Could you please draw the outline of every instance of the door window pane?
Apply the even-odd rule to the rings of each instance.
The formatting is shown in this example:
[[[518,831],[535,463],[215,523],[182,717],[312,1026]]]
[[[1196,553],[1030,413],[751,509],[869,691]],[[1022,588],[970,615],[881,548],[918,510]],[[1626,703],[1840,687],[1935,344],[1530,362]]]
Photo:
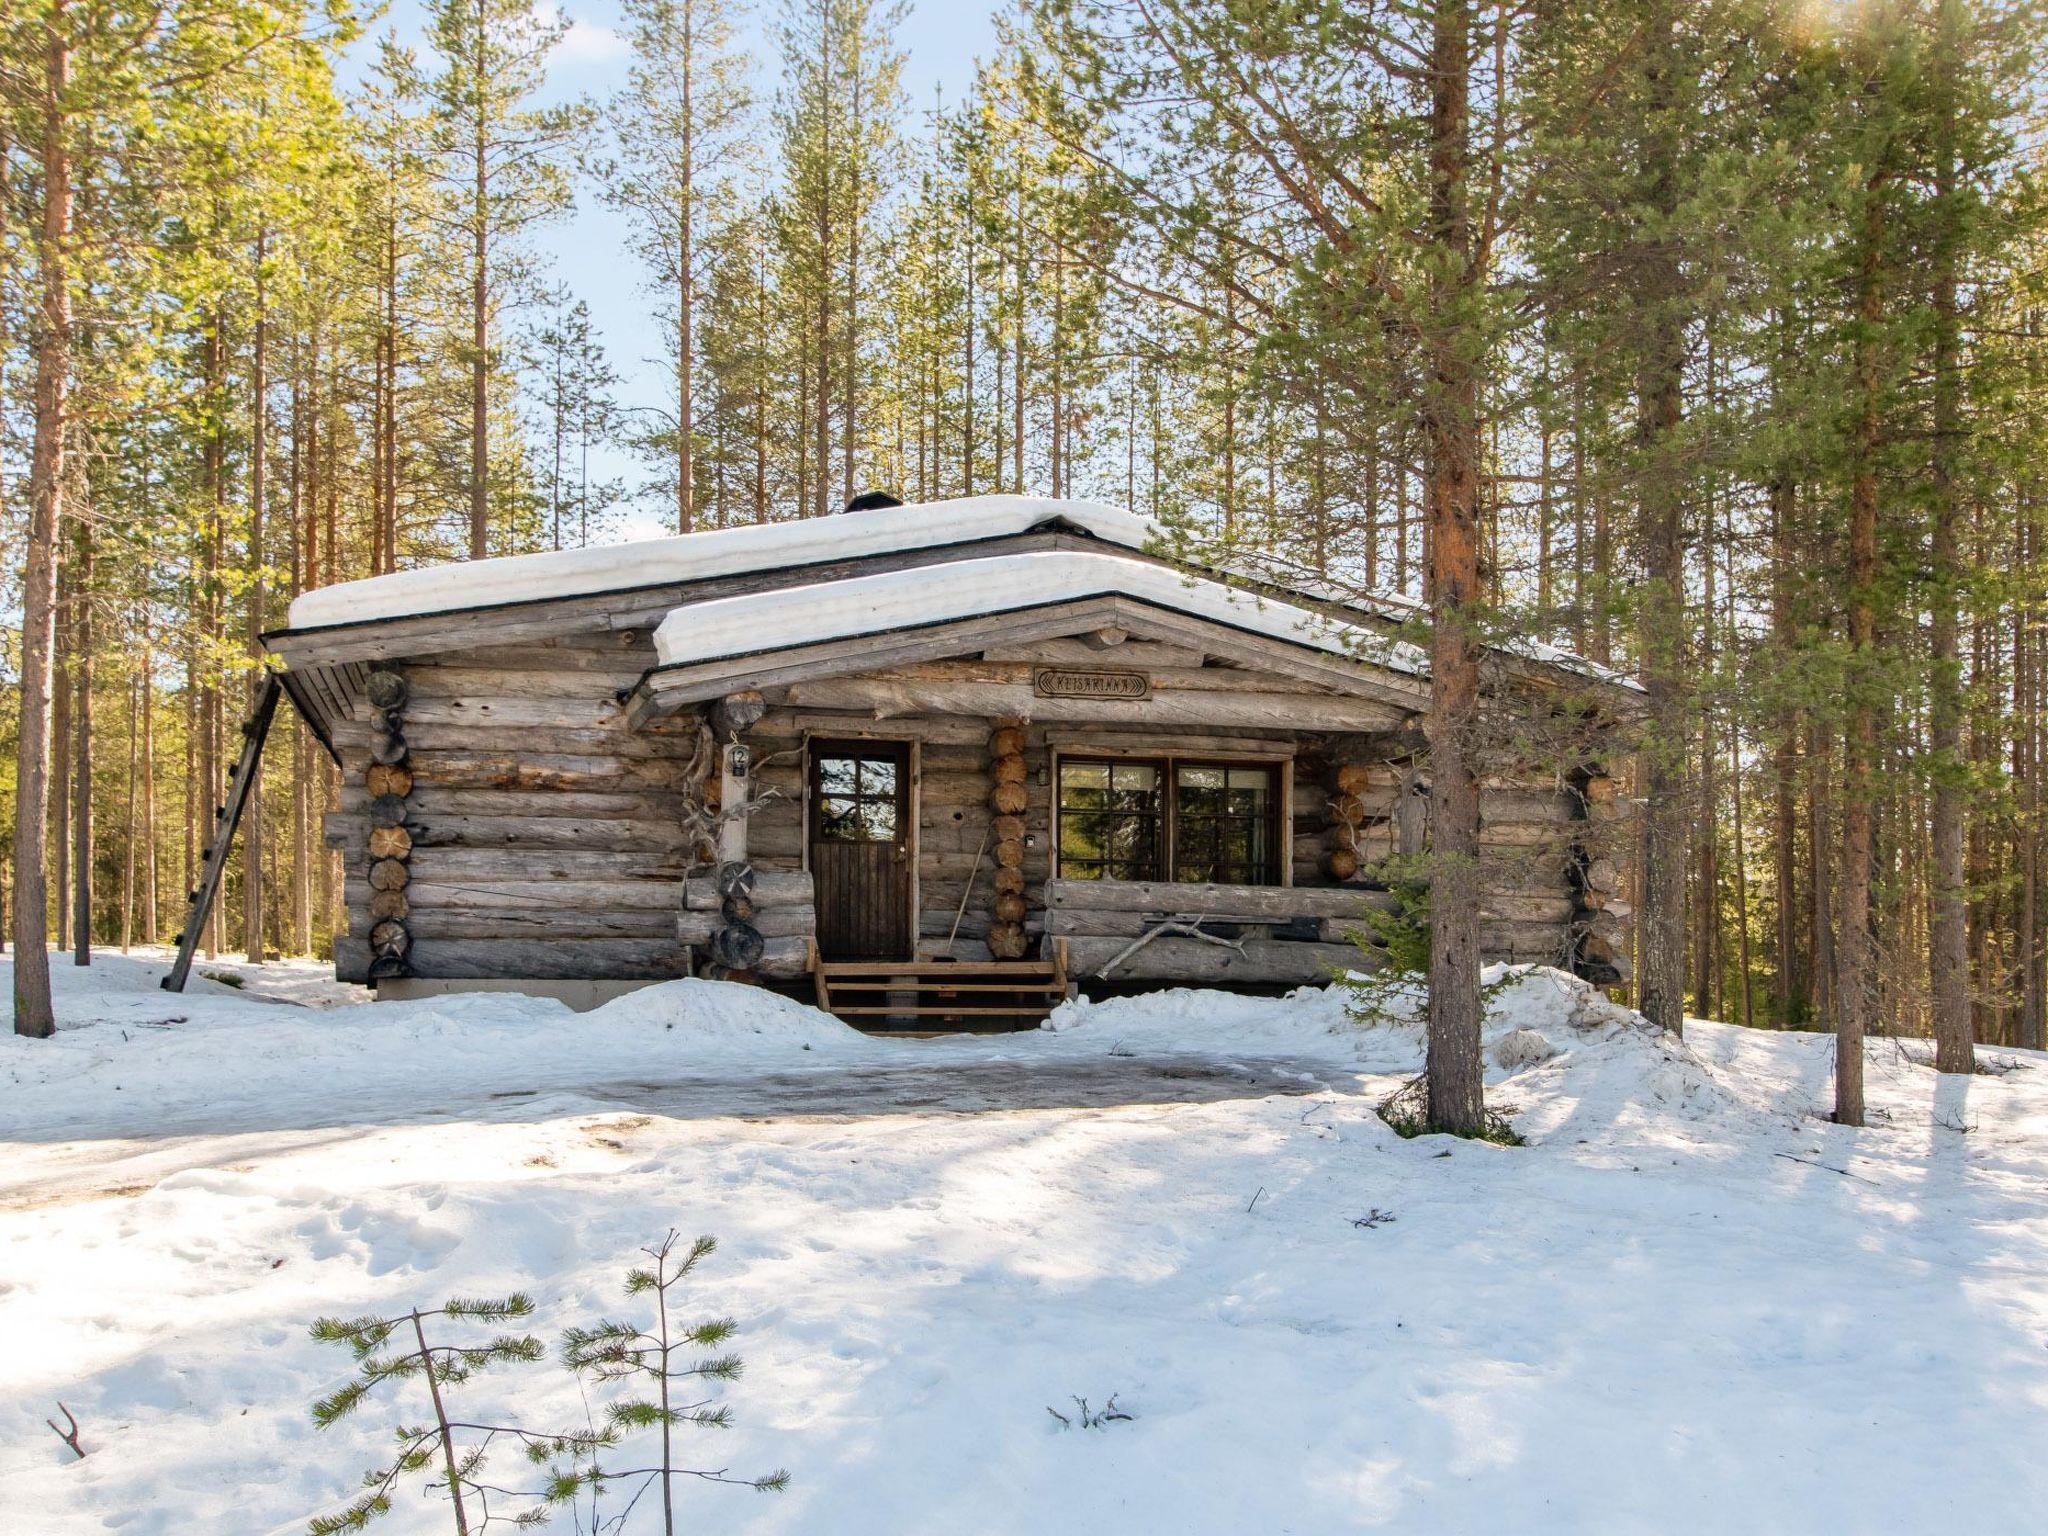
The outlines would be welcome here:
[[[816,760],[817,812],[817,838],[827,842],[893,842],[899,833],[898,798],[900,773],[894,759],[831,755]]]

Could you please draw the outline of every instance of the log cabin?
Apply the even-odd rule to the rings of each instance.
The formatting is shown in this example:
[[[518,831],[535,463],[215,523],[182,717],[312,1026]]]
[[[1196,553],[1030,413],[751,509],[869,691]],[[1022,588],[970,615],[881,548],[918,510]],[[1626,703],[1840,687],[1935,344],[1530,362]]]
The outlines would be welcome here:
[[[984,496],[389,574],[302,594],[266,645],[285,692],[339,765],[342,789],[323,836],[344,855],[348,930],[335,939],[336,974],[394,998],[493,987],[551,993],[581,1006],[666,977],[721,975],[791,990],[865,1027],[1005,1027],[1032,1022],[1063,994],[1158,986],[1293,987],[1373,962],[1366,914],[1398,902],[1387,872],[1428,849],[1428,662],[1415,607],[1249,556],[1192,554],[1141,516],[1092,503]],[[1549,962],[1612,983],[1627,966],[1611,756],[1622,749],[1640,694],[1632,682],[1560,651],[1525,643],[1491,648],[1484,667],[1483,944],[1488,959]]]

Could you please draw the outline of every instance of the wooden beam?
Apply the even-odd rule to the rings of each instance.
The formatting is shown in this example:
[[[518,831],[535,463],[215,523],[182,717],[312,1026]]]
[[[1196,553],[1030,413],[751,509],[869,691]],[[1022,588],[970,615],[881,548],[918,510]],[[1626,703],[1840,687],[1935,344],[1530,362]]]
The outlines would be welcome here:
[[[1375,700],[1327,695],[1163,691],[1143,700],[1039,697],[1029,683],[925,682],[907,678],[838,677],[789,684],[790,706],[866,713],[878,719],[917,714],[964,715],[985,718],[1013,716],[1040,722],[1095,722],[1108,725],[1215,726],[1240,729],[1261,727],[1296,732],[1370,730],[1401,719],[1399,712]]]
[[[1368,907],[1387,905],[1388,894],[1361,888],[1210,885],[1167,882],[1102,881],[1054,879],[1044,883],[1044,899],[1046,907],[1170,914],[1228,914],[1286,919],[1306,916],[1361,919]]]

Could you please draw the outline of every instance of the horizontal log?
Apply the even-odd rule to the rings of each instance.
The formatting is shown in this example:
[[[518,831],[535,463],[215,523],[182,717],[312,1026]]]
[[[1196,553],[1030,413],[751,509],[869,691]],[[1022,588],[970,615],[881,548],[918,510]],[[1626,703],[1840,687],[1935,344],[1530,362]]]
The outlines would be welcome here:
[[[816,911],[808,904],[759,908],[749,921],[765,938],[806,937],[816,934]],[[681,942],[695,946],[707,945],[715,933],[726,924],[723,917],[717,911],[685,911],[671,918],[673,930]]]
[[[1493,922],[1482,921],[1480,927],[1481,956],[1489,960],[1542,963],[1563,966],[1568,965],[1575,945],[1565,924]]]
[[[899,681],[881,681],[856,677],[791,683],[787,703],[804,707],[865,712],[880,719],[901,714],[1017,715],[1035,721],[1091,721],[1116,724],[1263,726],[1306,731],[1367,730],[1398,723],[1404,712],[1386,704],[1355,696],[1168,691],[1144,700],[1038,698],[1029,683],[1007,684]]]
[[[463,789],[526,792],[676,792],[689,783],[683,757],[622,757],[609,752],[557,753],[516,751],[497,741],[494,750],[437,750],[416,755],[410,764],[416,796],[431,785]]]
[[[419,783],[406,802],[407,821],[438,815],[463,815],[558,818],[611,817],[677,820],[684,803],[683,791],[658,789],[598,791],[559,789],[537,790],[457,787],[439,783]],[[347,812],[366,809],[371,798],[364,788],[343,787],[339,807]]]
[[[1481,895],[1480,908],[1482,919],[1561,924],[1569,920],[1575,908],[1574,900],[1567,894],[1529,894],[1498,892],[1486,892]]]
[[[423,908],[467,909],[476,911],[559,909],[593,913],[644,911],[672,916],[677,907],[678,882],[666,880],[469,880],[415,879],[406,890],[407,903]],[[345,898],[351,907],[367,901],[371,892],[365,883],[352,879],[346,883]]]
[[[1492,821],[1511,822],[1580,821],[1578,797],[1568,792],[1548,787],[1516,786],[1509,788],[1483,790],[1480,798],[1482,822]]]
[[[1241,886],[1155,882],[1053,880],[1046,883],[1043,902],[1050,909],[1084,909],[1141,912],[1238,914],[1247,916],[1356,918],[1368,906],[1385,904],[1385,893],[1330,887]]]
[[[426,656],[408,662],[408,672],[418,689],[448,691],[448,686],[433,682],[435,674],[446,673],[461,677],[486,678],[501,672],[557,675],[572,674],[599,674],[615,686],[630,686],[657,659],[650,635],[629,640],[617,634],[600,637],[570,637],[565,640],[518,645],[487,646]]]
[[[415,850],[443,847],[563,848],[568,849],[685,852],[695,841],[675,821],[658,819],[497,817],[436,815],[416,817],[411,821]]]
[[[618,852],[530,848],[430,847],[415,850],[411,866],[414,880],[426,882],[463,883],[473,879],[541,881],[563,880],[632,881],[666,881],[679,886],[690,864],[686,853],[649,849]]]
[[[1141,640],[1127,640],[1118,646],[1102,647],[1077,638],[1051,638],[1025,644],[992,646],[982,652],[985,662],[1021,662],[1030,664],[1141,669],[1156,667],[1199,668],[1205,660],[1200,649]]]
[[[792,906],[810,907],[814,901],[814,881],[808,871],[770,872],[757,870],[751,898],[758,909]],[[685,910],[716,912],[721,904],[721,898],[712,880],[702,875],[690,879],[683,885],[681,905]]]
[[[570,908],[472,908],[414,905],[406,921],[413,938],[581,940],[630,939],[661,940],[675,934],[675,913],[655,910],[589,911]],[[373,925],[367,913],[356,909],[350,916],[350,933],[362,935]]]
[[[537,728],[568,730],[605,730],[624,726],[625,709],[610,692],[587,691],[573,696],[519,697],[475,693],[445,698],[415,698],[404,712],[408,739],[417,738],[421,728],[428,725]]]
[[[1568,848],[1577,845],[1584,823],[1570,821],[1482,821],[1479,832],[1479,842],[1482,850],[1490,847],[1507,849],[1526,848]]]
[[[591,660],[607,662],[605,666],[492,668],[461,666],[459,654],[444,658],[444,664],[410,671],[413,703],[407,707],[410,718],[421,700],[470,699],[591,700],[614,697],[618,691],[631,689],[655,659],[651,646],[645,653],[617,657],[595,656]]]
[[[1079,908],[1049,909],[1043,919],[1045,932],[1056,936],[1136,938],[1149,931],[1159,922],[1159,914]],[[1315,942],[1331,944],[1349,943],[1351,931],[1370,931],[1363,913],[1349,917],[1320,917],[1311,919],[1315,924]],[[1246,927],[1243,937],[1271,937],[1270,931],[1260,927]],[[1391,906],[1393,900],[1384,893],[1370,893]]]
[[[1120,649],[1097,653],[1086,663],[1049,663],[1091,670],[1106,670],[1144,675],[1155,689],[1188,689],[1213,692],[1278,693],[1333,697],[1327,687],[1251,668],[1205,667],[1199,663],[1171,666],[1146,664],[1128,657]],[[1045,664],[983,659],[975,660],[946,660],[908,665],[866,675],[876,682],[1004,684],[1034,688],[1034,673]]]
[[[1225,728],[1184,727],[1176,731],[1122,730],[1106,726],[1088,727],[1055,723],[1045,728],[1046,745],[1068,755],[1128,755],[1135,756],[1228,754],[1261,757],[1277,761],[1294,758],[1300,745],[1292,734],[1238,735]]]
[[[809,937],[768,938],[761,958],[754,967],[757,974],[780,979],[802,978],[809,975],[815,944]]]
[[[1184,937],[1162,937],[1149,943],[1115,966],[1105,979],[1289,985],[1327,981],[1340,971],[1370,969],[1371,960],[1353,945],[1253,939],[1245,941],[1241,949]],[[1121,954],[1132,942],[1124,938],[1068,938],[1069,974],[1077,978],[1084,990],[1100,969]]]
[[[568,940],[514,939],[418,939],[407,957],[410,975],[439,979],[647,979],[677,977],[688,973],[689,948],[671,939]]]
[[[405,733],[416,777],[421,776],[420,756],[440,752],[503,752],[509,749],[536,754],[605,754],[625,758],[687,758],[690,754],[695,736],[627,729],[622,722],[613,729],[522,726],[498,720],[457,724],[408,720]],[[338,746],[367,747],[370,739],[368,727],[355,721],[333,725],[331,733]]]
[[[1044,932],[1070,938],[1138,938],[1157,927],[1161,913],[1146,911],[1105,911],[1096,907],[1056,907],[1044,914]],[[1362,912],[1354,918],[1313,918],[1316,944],[1350,944],[1352,931],[1367,928]],[[1270,929],[1245,927],[1244,938],[1271,938]],[[1247,918],[1254,913],[1239,913]]]
[[[984,749],[990,728],[986,720],[957,716],[893,717],[884,724],[877,721],[872,712],[845,713],[773,706],[748,736],[749,741],[799,739],[806,733],[840,739],[908,740]]]

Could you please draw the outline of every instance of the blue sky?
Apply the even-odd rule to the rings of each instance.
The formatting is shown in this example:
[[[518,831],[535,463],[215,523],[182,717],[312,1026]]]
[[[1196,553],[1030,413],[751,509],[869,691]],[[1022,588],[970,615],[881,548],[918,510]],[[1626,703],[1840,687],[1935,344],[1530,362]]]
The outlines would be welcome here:
[[[621,404],[628,407],[667,399],[659,362],[660,342],[649,323],[650,301],[636,263],[627,251],[621,219],[581,188],[573,217],[532,237],[549,262],[554,279],[587,303],[612,364],[621,376]],[[898,37],[908,56],[905,72],[906,128],[915,130],[941,87],[948,103],[963,95],[977,59],[993,54],[996,36],[993,6],[970,0],[912,0]],[[552,62],[546,96],[555,100],[605,97],[622,81],[628,55],[616,5],[607,0],[575,0],[562,6],[572,24]],[[743,43],[755,63],[757,94],[765,104],[777,84],[773,35],[780,0],[756,7],[744,21]],[[424,30],[421,0],[397,0],[354,50],[358,61],[371,57],[373,38],[394,26],[402,39],[420,45]],[[604,463],[593,462],[592,475],[638,478],[626,456],[606,455]],[[657,511],[617,531],[623,536],[645,536],[670,531]]]

